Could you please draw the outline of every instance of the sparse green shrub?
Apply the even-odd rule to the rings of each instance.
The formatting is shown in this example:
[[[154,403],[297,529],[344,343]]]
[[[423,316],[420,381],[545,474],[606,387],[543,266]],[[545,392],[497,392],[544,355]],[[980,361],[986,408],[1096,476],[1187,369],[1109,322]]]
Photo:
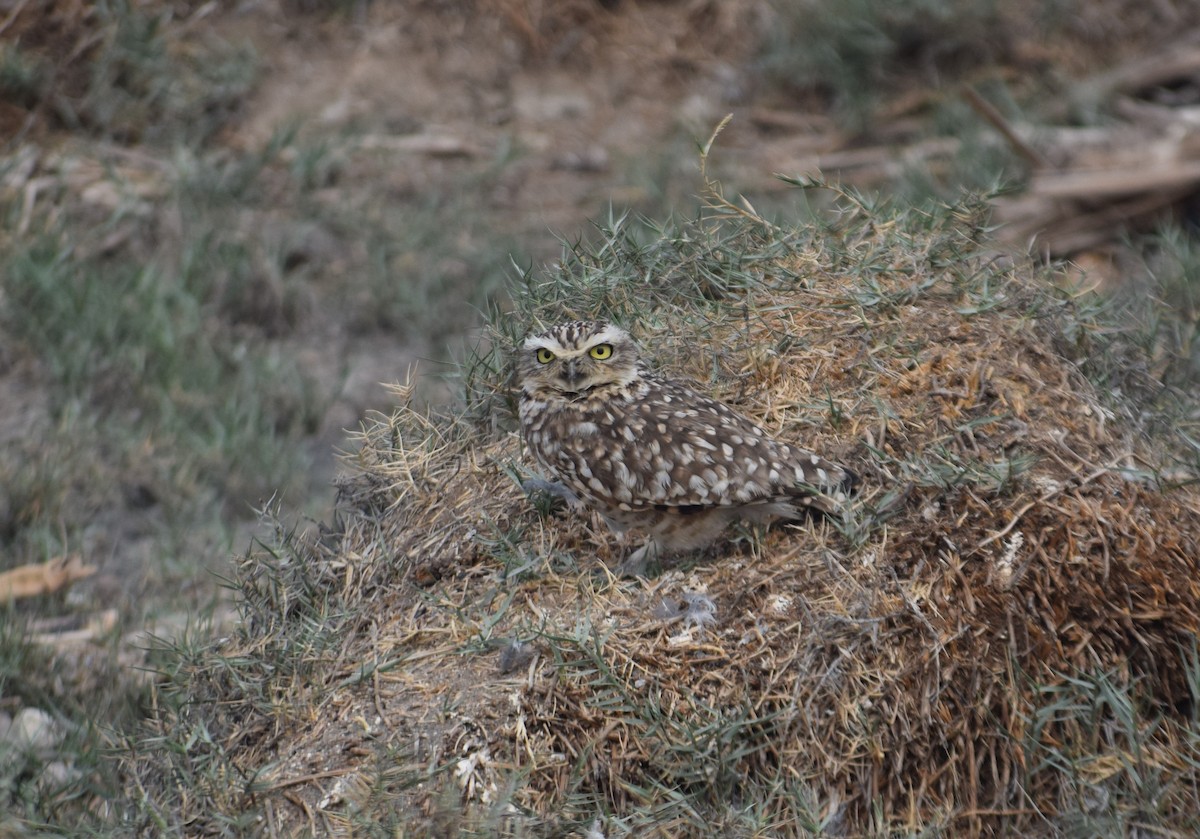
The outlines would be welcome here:
[[[0,44],[0,98],[27,109],[35,105],[39,98],[46,81],[46,72],[42,62],[22,49],[17,44]]]
[[[1195,230],[1188,231],[1177,225],[1168,225],[1143,243],[1149,287],[1145,289],[1131,289],[1126,292],[1140,325],[1144,329],[1147,348],[1158,363],[1156,374],[1165,384],[1194,392],[1200,385],[1200,243]]]
[[[1005,48],[996,4],[991,0],[852,0],[846,3],[823,0],[775,3],[778,24],[768,36],[763,68],[770,78],[789,89],[813,89],[824,95],[853,127],[863,127],[889,95],[899,91],[899,81],[910,82],[915,75],[927,84],[943,85],[956,80],[963,69],[998,59]]]
[[[1126,836],[1186,812],[1192,814],[1185,821],[1192,832],[1200,828],[1195,792],[1188,779],[1200,761],[1200,729],[1196,713],[1200,696],[1200,672],[1197,668],[1197,650],[1194,644],[1190,649],[1180,649],[1178,659],[1162,664],[1177,671],[1191,691],[1191,724],[1157,707],[1130,673],[1117,671],[1062,674],[1055,684],[1037,686],[1038,703],[1028,709],[1025,722],[1028,782],[1036,783],[1039,777],[1057,775],[1063,779],[1059,812],[1049,823],[1056,836]]]

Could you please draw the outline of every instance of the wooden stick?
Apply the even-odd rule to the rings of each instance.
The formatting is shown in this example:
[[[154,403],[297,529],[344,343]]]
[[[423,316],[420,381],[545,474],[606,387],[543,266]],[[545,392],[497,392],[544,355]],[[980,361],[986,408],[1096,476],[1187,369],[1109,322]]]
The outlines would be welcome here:
[[[75,581],[93,575],[97,569],[93,566],[85,565],[78,555],[71,554],[49,560],[43,563],[25,565],[0,573],[0,600],[13,599],[51,593]]]
[[[1029,164],[1038,169],[1047,169],[1051,167],[1050,162],[1039,152],[1024,140],[996,108],[969,85],[963,85],[963,95],[969,105],[991,124]]]
[[[1174,191],[1200,180],[1200,161],[1182,161],[1173,165],[1132,167],[1121,169],[1081,170],[1037,175],[1031,180],[1030,191],[1035,194],[1056,199],[1099,199],[1156,192],[1166,190]]]

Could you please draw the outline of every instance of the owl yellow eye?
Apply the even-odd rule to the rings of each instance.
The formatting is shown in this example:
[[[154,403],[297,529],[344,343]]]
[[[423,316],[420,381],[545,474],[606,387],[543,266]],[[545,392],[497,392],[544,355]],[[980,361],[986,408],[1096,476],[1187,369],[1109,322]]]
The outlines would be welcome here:
[[[536,355],[537,361],[542,364],[547,364],[552,361],[555,357],[554,353],[544,347],[537,350]]]
[[[590,349],[589,353],[591,357],[600,360],[605,360],[611,357],[613,352],[613,348],[611,344],[600,344]]]

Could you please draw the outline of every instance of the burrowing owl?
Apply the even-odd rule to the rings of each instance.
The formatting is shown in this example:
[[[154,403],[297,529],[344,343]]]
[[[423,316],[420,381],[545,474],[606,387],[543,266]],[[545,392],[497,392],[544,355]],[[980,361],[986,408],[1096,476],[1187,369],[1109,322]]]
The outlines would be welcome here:
[[[643,368],[636,345],[624,330],[605,322],[570,322],[526,339],[519,356],[520,418],[525,439],[540,464],[578,500],[597,510],[615,531],[636,530],[648,533],[650,539],[621,566],[626,573],[640,573],[647,559],[660,553],[696,549],[711,543],[735,518],[756,521],[803,517],[803,507],[834,513],[856,480],[853,473],[814,454],[770,438],[765,430],[725,405],[678,382],[659,377]]]

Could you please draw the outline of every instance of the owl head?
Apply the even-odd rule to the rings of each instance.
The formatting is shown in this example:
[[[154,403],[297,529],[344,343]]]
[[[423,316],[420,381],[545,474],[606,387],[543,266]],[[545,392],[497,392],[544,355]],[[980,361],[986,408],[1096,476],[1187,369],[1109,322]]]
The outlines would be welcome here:
[[[556,326],[543,333],[528,337],[522,346],[517,366],[521,387],[526,393],[546,398],[576,398],[610,386],[624,386],[639,376],[639,358],[637,346],[625,331],[609,323],[594,321],[576,321]]]

